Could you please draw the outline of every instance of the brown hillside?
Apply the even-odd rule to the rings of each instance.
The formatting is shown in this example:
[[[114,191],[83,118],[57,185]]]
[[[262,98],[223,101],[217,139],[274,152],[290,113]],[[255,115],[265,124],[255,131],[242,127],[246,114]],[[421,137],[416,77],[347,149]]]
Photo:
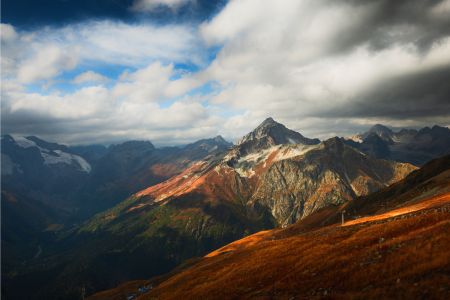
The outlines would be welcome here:
[[[297,234],[292,230],[276,230],[259,233],[233,243],[211,253],[195,265],[171,277],[147,294],[142,295],[139,299],[241,299],[250,298],[267,299],[342,298],[375,299],[389,298],[404,299],[447,299],[450,295],[450,238],[448,234],[450,230],[450,193],[424,200],[419,207],[403,208],[404,214],[387,214],[369,218],[341,226],[331,226],[310,232]]]
[[[317,230],[307,231],[304,222],[282,229],[261,232],[230,244],[211,253],[192,266],[185,266],[151,282],[156,286],[152,291],[139,295],[138,299],[317,299],[327,298],[334,299],[447,299],[450,295],[450,238],[448,234],[450,227],[450,192],[425,199],[418,203],[381,214],[348,222],[344,226],[336,225],[328,226]],[[123,299],[128,295],[136,292],[136,287],[149,283],[149,281],[127,283],[115,289],[96,294],[89,299]],[[320,217],[327,211],[321,211],[316,214]]]

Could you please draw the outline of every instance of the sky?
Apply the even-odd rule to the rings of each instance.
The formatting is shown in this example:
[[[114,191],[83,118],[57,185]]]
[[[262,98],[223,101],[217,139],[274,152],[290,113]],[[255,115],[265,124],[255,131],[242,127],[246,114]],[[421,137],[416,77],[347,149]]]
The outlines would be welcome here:
[[[220,0],[2,0],[1,17],[1,134],[36,135],[47,140],[68,144],[108,144],[132,139],[150,140],[157,145],[179,145],[220,134],[234,142],[269,116],[308,137],[348,136],[362,131],[379,122],[393,127],[416,128],[435,125],[450,126],[450,0]]]

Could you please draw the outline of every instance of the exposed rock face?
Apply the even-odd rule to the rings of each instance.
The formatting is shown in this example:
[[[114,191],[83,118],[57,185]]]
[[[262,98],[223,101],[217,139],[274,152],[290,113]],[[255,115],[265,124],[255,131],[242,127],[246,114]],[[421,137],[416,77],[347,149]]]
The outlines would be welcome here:
[[[251,205],[269,209],[277,224],[282,225],[293,223],[302,218],[325,206],[341,204],[358,196],[364,195],[379,189],[404,177],[415,168],[408,164],[396,163],[380,160],[376,160],[346,145],[338,137],[326,141],[317,148],[313,149],[301,156],[275,162],[261,177],[257,185],[256,191],[249,201]]]

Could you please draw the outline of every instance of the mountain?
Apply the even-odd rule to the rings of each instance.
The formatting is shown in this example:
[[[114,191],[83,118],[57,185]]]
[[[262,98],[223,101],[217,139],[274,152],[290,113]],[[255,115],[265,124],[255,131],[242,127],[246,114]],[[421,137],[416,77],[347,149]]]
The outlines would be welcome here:
[[[194,143],[187,145],[183,147],[183,152],[186,157],[189,157],[190,160],[199,160],[204,158],[211,154],[228,150],[230,148],[234,145],[226,141],[222,136],[218,135],[218,136],[208,139],[202,139]]]
[[[241,154],[245,154],[254,152],[268,148],[272,146],[284,144],[293,144],[312,145],[319,144],[320,140],[306,138],[299,133],[289,129],[269,117],[262,122],[257,128],[243,137],[237,144]]]
[[[323,207],[343,203],[362,195],[366,195],[401,179],[415,169],[410,165],[381,160],[375,160],[346,145],[340,138],[332,138],[322,143],[320,147],[310,150],[301,156],[275,162],[262,177],[250,201],[252,205],[259,208],[264,207],[269,210],[279,225],[285,225],[294,223]]]
[[[199,259],[194,260],[163,276],[124,284],[114,289],[98,293],[88,298],[92,300],[109,299],[122,299],[132,294],[137,295],[137,299],[201,299],[205,298],[222,299],[278,298],[282,299],[299,298],[311,299],[334,298],[395,299],[399,298],[418,299],[425,298],[448,299],[448,275],[450,256],[448,249],[450,242],[448,237],[450,202],[450,155],[429,163],[419,170],[413,172],[404,179],[371,195],[350,201],[341,206],[328,208],[337,213],[338,219],[326,218],[323,209],[287,228],[263,231],[234,242],[214,251]],[[341,226],[341,211],[355,214]],[[326,225],[318,222],[329,221]]]
[[[210,201],[220,200],[232,203],[238,200],[248,214],[277,226],[293,223],[320,208],[327,205],[346,202],[354,197],[367,194],[402,178],[415,168],[409,165],[373,159],[346,145],[338,138],[332,138],[318,145],[304,145],[298,144],[276,145],[261,151],[241,156],[240,143],[219,161],[200,163],[167,181],[139,192],[135,195],[139,201],[148,201],[153,204],[170,202],[178,197],[188,198],[192,195]]]
[[[231,144],[224,140],[220,135],[214,138],[205,139],[180,147],[175,147],[155,148],[151,142],[147,141],[130,141],[120,144],[110,146],[105,154],[97,161],[92,173],[89,181],[83,188],[82,192],[85,198],[95,200],[99,206],[95,208],[95,212],[101,211],[113,206],[125,198],[149,185],[157,184],[171,177],[180,173],[194,162],[204,159],[209,156],[224,152],[230,148]]]
[[[375,124],[375,125],[371,127],[367,133],[363,134],[364,138],[372,134],[374,134],[379,137],[384,141],[388,142],[389,143],[393,142],[394,137],[394,133],[392,130],[385,126],[381,124]]]
[[[73,172],[89,173],[93,167],[82,157],[74,154],[65,146],[54,143],[49,143],[33,136],[25,137],[6,135],[1,137],[2,155],[3,164],[2,171],[4,175],[19,176],[34,176],[39,177],[35,173],[46,172],[44,173],[57,172],[64,169],[68,172]],[[57,175],[63,175],[59,173]]]
[[[108,152],[108,148],[106,146],[102,145],[82,145],[78,146],[72,146],[68,147],[69,151],[84,158],[84,159],[92,165],[93,165]]]
[[[138,278],[144,278],[167,272],[187,259],[202,255],[228,243],[260,230],[286,226],[304,218],[325,207],[339,205],[357,197],[379,189],[402,178],[416,168],[412,165],[376,159],[366,155],[346,144],[340,138],[333,138],[323,142],[306,138],[269,119],[247,135],[235,146],[226,151],[212,152],[202,160],[188,164],[182,172],[160,183],[148,186],[110,209],[96,215],[80,227],[61,237],[61,244],[66,245],[65,249],[52,250],[55,254],[46,256],[46,266],[27,271],[30,278],[39,274],[54,274],[36,293],[36,297],[47,298],[62,294],[66,299],[79,297],[80,286],[84,285],[88,293],[113,286],[118,282]],[[198,146],[204,149],[207,143],[201,141]],[[147,145],[148,151],[153,154],[154,149]],[[177,153],[178,162],[183,157]]]
[[[59,210],[61,215],[67,215],[74,208],[69,199],[89,177],[92,170],[92,165],[82,157],[73,153],[66,146],[53,143],[49,143],[36,137],[23,137],[6,135],[1,138],[2,186],[2,191],[8,191],[17,194],[23,195],[27,198],[32,198],[50,207],[54,210]]]
[[[36,258],[40,256],[42,247],[54,238],[54,232],[62,228],[64,223],[71,224],[73,215],[78,204],[72,201],[72,197],[88,179],[92,170],[92,165],[82,157],[72,152],[68,147],[54,143],[49,143],[36,137],[23,137],[6,135],[1,138],[1,162],[2,166],[1,183],[1,220],[2,286],[7,283],[7,279]]]
[[[55,143],[51,143],[33,136],[27,137],[4,135],[1,140],[2,178],[2,189],[27,196],[61,210],[61,214],[76,214],[78,219],[83,218],[110,207],[126,197],[150,184],[155,184],[165,180],[179,173],[191,163],[218,152],[225,151],[232,145],[219,136],[214,138],[201,140],[182,147],[169,147],[157,149],[148,141],[130,141],[108,147],[100,145],[76,146],[69,147]]]
[[[432,128],[426,127],[419,130],[411,129],[402,129],[396,132],[383,125],[375,125],[365,133],[351,137],[346,142],[350,145],[370,155],[380,158],[393,160],[401,162],[408,162],[418,166],[422,165],[430,160],[450,153],[450,129],[446,127],[434,126]]]
[[[425,199],[435,197],[443,194],[450,193],[450,155],[448,155],[434,160],[427,163],[419,169],[412,172],[403,179],[396,182],[388,187],[379,190],[368,195],[355,198],[355,199],[337,207],[330,206],[318,211],[319,212],[305,219],[300,224],[295,226],[305,227],[307,225],[308,229],[317,228],[337,223],[341,221],[341,213],[345,210],[345,219],[359,219],[363,215],[377,215],[386,213],[388,210],[397,209],[415,204]]]
[[[96,213],[112,207],[124,199],[150,184],[156,184],[177,174],[197,161],[227,151],[231,145],[221,137],[206,139],[180,147],[155,148],[149,141],[131,141],[107,147],[101,146],[81,146],[69,147],[54,143],[50,143],[35,137],[23,137],[4,135],[2,139],[1,155],[2,161],[2,285],[15,292],[18,298],[29,296],[19,295],[38,289],[54,275],[62,271],[56,269],[62,266],[59,260],[60,255],[69,253],[60,261],[66,263],[65,259],[71,259],[70,255],[80,256],[79,248],[82,241],[78,240],[68,248],[66,242],[74,227]],[[24,279],[30,278],[27,290],[20,289]],[[44,260],[53,258],[52,263],[40,263]]]

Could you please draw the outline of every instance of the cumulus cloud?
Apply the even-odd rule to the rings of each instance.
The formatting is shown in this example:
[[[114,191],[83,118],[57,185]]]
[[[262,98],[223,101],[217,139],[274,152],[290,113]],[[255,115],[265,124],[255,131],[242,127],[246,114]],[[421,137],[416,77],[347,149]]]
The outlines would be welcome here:
[[[72,81],[72,82],[76,84],[91,83],[103,83],[108,81],[108,78],[100,74],[93,71],[86,71],[76,76]]]
[[[72,69],[76,66],[78,59],[77,51],[66,51],[56,45],[46,45],[34,52],[33,56],[21,62],[18,66],[17,77],[20,82],[28,83],[39,80],[52,78],[59,74],[63,71]]]
[[[193,1],[195,0],[135,0],[130,8],[135,11],[152,11],[161,7],[168,7],[173,10],[177,9],[181,6]]]
[[[18,35],[16,31],[12,25],[8,24],[0,24],[1,56],[1,60],[2,78],[6,78],[7,74],[11,74],[14,71],[16,63],[16,54],[21,51],[19,47],[17,47],[17,43]]]
[[[1,105],[2,121],[2,131],[23,134],[34,134],[61,142],[78,143],[103,143],[131,139],[150,139],[159,145],[184,143],[207,136],[217,135],[218,126],[223,120],[212,115],[207,107],[202,104],[199,98],[184,95],[173,92],[173,85],[183,84],[184,78],[180,77],[175,80],[169,80],[177,71],[170,65],[164,65],[160,62],[155,62],[143,68],[132,72],[123,72],[117,81],[110,87],[100,85],[86,86],[69,93],[62,94],[58,92],[46,93],[31,93],[10,81],[2,87],[2,101]],[[77,77],[88,79],[97,78],[99,74],[91,72],[86,72]],[[175,101],[170,101],[174,95],[183,96]],[[161,104],[165,100],[170,102]]]
[[[8,24],[0,24],[1,40],[4,41],[8,41],[13,40],[17,38],[17,33],[12,25]]]
[[[214,18],[201,26],[201,33],[208,44],[223,46],[215,60],[204,73],[221,84],[223,90],[212,99],[213,103],[228,105],[245,112],[229,120],[230,129],[251,119],[259,119],[271,115],[300,131],[317,135],[332,134],[331,126],[322,132],[315,130],[323,125],[337,122],[344,128],[359,128],[361,123],[382,121],[405,125],[441,122],[446,118],[444,125],[450,123],[448,100],[450,93],[445,82],[449,81],[450,59],[450,18],[435,18],[436,14],[446,14],[447,1],[436,1],[432,4],[422,0],[410,1],[338,1],[318,0],[288,1],[241,0],[231,2]],[[252,124],[245,128],[251,130]]]
[[[170,65],[164,66],[158,62],[131,73],[125,72],[120,76],[121,80],[114,88],[113,91],[114,96],[121,98],[125,98],[131,102],[139,102],[160,101],[164,100],[164,87],[169,84],[171,74],[173,73],[173,67]]]
[[[105,142],[135,138],[150,138],[158,144],[172,144],[203,137],[207,133],[217,134],[217,126],[203,125],[215,120],[197,97],[184,95],[194,88],[202,85],[207,81],[176,69],[174,65],[178,63],[203,65],[204,59],[198,35],[191,27],[182,25],[157,26],[150,24],[128,24],[105,21],[76,24],[60,28],[43,28],[33,31],[18,31],[10,25],[2,24],[2,132],[39,135],[55,140],[80,143]],[[58,76],[76,68],[81,69],[80,73],[65,82],[75,84],[70,92],[55,88],[51,90],[45,88],[51,84],[65,81]],[[127,69],[116,78],[110,78],[90,70],[85,70],[85,66],[112,66]],[[34,84],[32,92],[26,87]]]
[[[52,78],[82,63],[96,65],[100,64],[119,65],[130,67],[141,67],[155,61],[200,64],[204,63],[202,48],[195,30],[188,26],[176,25],[159,26],[151,24],[127,24],[119,22],[102,21],[81,23],[60,28],[44,28],[30,32],[24,32],[17,34],[10,25],[4,25],[1,30],[6,32],[4,39],[2,35],[2,59],[9,61],[8,76],[16,76],[20,81],[28,83],[38,80]]]

